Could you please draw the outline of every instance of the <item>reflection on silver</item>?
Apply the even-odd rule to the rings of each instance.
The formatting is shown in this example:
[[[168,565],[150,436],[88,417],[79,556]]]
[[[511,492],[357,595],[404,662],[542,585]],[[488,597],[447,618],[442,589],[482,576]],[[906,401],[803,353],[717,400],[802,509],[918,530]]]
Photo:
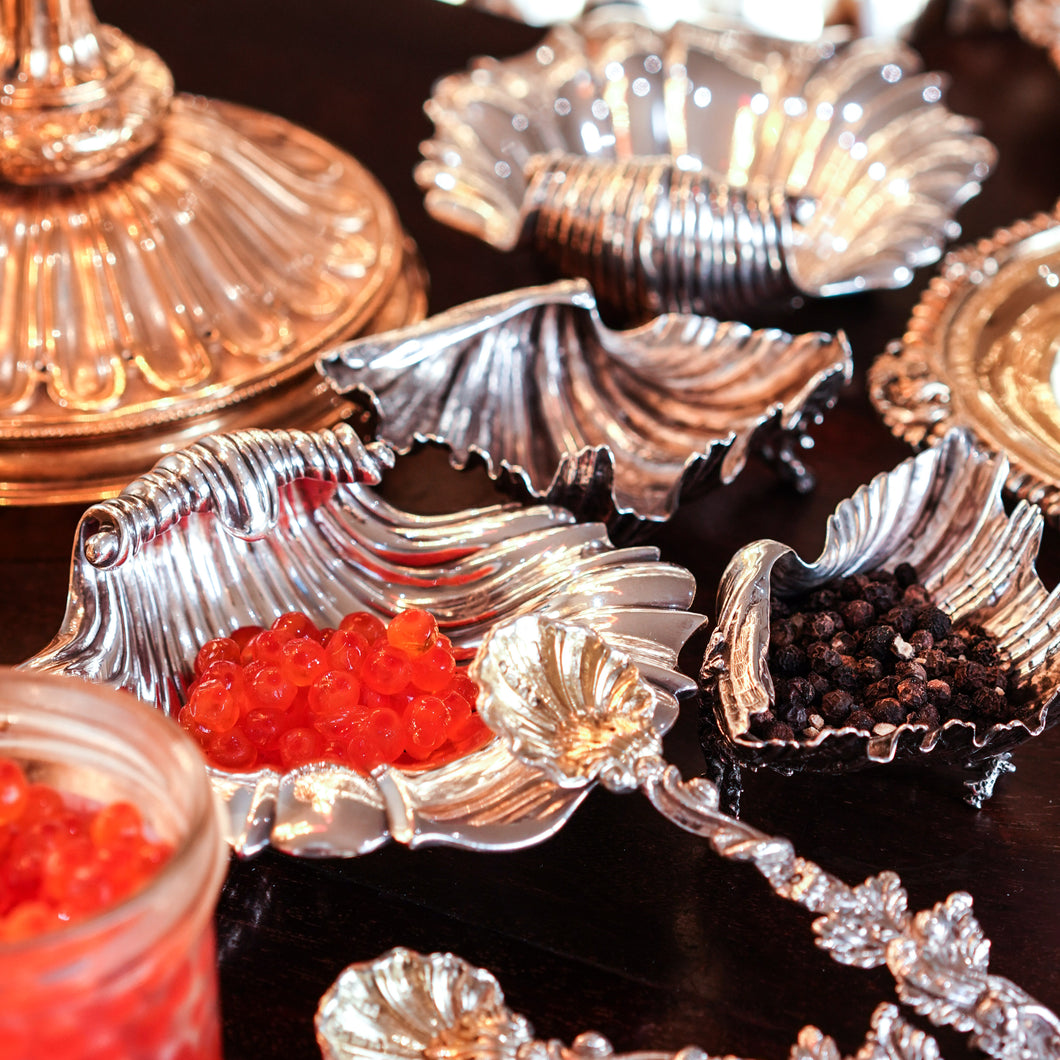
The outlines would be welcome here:
[[[584,15],[595,19],[634,18],[660,30],[668,29],[679,21],[712,25],[724,22],[773,36],[797,40],[816,40],[829,27],[853,22],[858,34],[877,37],[906,36],[927,6],[927,0],[797,0],[774,0],[764,3],[759,0],[442,0],[455,5],[466,4],[537,26],[577,20]]]
[[[1014,494],[1040,506],[1052,524],[1060,525],[1060,385],[1056,341],[1060,328],[1060,221],[1055,210],[999,231],[991,238],[952,252],[921,298],[908,323],[905,335],[875,362],[869,373],[869,395],[893,433],[915,446],[933,442],[953,426],[970,429],[985,448],[1004,454],[1010,463],[1007,487]]]
[[[568,513],[551,507],[498,507],[422,518],[394,509],[364,485],[377,482],[393,458],[384,445],[364,446],[344,424],[330,432],[251,431],[213,436],[160,462],[153,471],[129,485],[119,498],[88,509],[77,531],[67,612],[62,628],[47,648],[24,665],[34,669],[77,674],[127,690],[173,715],[184,700],[198,646],[245,624],[266,624],[288,610],[303,610],[321,625],[333,625],[347,612],[366,608],[385,618],[408,606],[429,608],[458,647],[473,649],[496,623],[527,612],[583,623],[636,660],[652,687],[653,723],[663,733],[676,719],[677,695],[692,692],[696,684],[676,671],[677,653],[703,617],[690,613],[695,581],[685,569],[659,562],[657,548],[614,548],[601,525],[577,524]],[[586,792],[561,788],[537,769],[522,765],[497,740],[451,764],[416,772],[382,769],[369,778],[337,765],[309,766],[290,772],[210,773],[227,811],[226,832],[237,852],[250,855],[269,843],[292,854],[349,856],[368,852],[392,839],[414,846],[442,843],[476,849],[507,849],[540,841],[562,825]]]
[[[425,107],[435,126],[416,174],[433,216],[507,251],[523,241],[545,247],[560,267],[589,272],[599,291],[626,311],[656,312],[660,307],[726,314],[759,303],[766,275],[773,294],[790,283],[798,293],[820,296],[908,284],[914,269],[937,259],[944,243],[960,231],[951,216],[988,174],[995,152],[967,120],[945,109],[943,77],[922,71],[918,56],[900,43],[868,40],[798,44],[680,24],[663,34],[626,21],[555,27],[535,51],[503,61],[479,59],[470,71],[441,79]]]
[[[799,455],[811,443],[807,432],[835,402],[853,367],[845,337],[811,333],[796,336],[693,316],[662,316],[633,331],[612,331],[601,322],[593,295],[584,281],[567,281],[481,299],[406,328],[339,346],[319,362],[324,375],[344,394],[361,389],[379,414],[379,437],[402,453],[421,440],[449,445],[457,467],[480,455],[493,476],[513,479],[522,492],[608,523],[612,536],[634,529],[640,521],[669,518],[681,497],[703,490],[713,481],[732,482],[751,453],[763,456],[802,491],[814,484]]]
[[[1060,681],[1060,594],[1046,592],[1034,569],[1042,531],[1041,513],[1023,501],[1007,516],[1000,496],[1007,462],[982,453],[965,432],[952,431],[936,446],[881,474],[841,503],[828,521],[824,551],[810,563],[779,542],[759,541],[744,547],[729,563],[718,591],[718,619],[706,652],[700,675],[713,700],[717,726],[739,762],[753,766],[770,765],[787,771],[808,768],[836,771],[930,752],[936,760],[986,764],[985,783],[972,787],[969,800],[978,805],[989,796],[998,770],[989,763],[1018,743],[1044,731]],[[1017,717],[987,726],[951,717],[936,729],[907,722],[880,736],[843,726],[791,741],[757,739],[749,733],[750,716],[772,704],[774,689],[766,661],[770,630],[770,596],[798,596],[834,578],[877,569],[892,569],[902,562],[912,563],[937,605],[956,620],[975,621],[997,637],[1016,686],[1030,691],[1032,699]]]
[[[377,959],[349,966],[321,999],[316,1016],[317,1039],[325,1060],[425,1060],[429,1057],[470,1060],[711,1060],[701,1049],[687,1048],[674,1053],[644,1051],[617,1055],[608,1039],[593,1031],[579,1035],[571,1047],[535,1039],[528,1019],[506,1008],[501,988],[492,974],[448,953],[421,954],[397,947]],[[855,1060],[940,1060],[935,1040],[904,1021],[895,1005],[883,1004],[873,1013],[871,1028]],[[802,1029],[790,1060],[840,1060],[836,1043],[811,1026]]]

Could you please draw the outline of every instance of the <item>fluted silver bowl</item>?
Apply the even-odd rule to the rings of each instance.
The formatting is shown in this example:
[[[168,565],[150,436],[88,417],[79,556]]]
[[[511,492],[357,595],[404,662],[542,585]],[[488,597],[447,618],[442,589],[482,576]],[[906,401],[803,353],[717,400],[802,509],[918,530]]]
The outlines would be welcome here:
[[[428,440],[447,445],[458,468],[479,456],[493,477],[516,487],[520,496],[560,504],[583,518],[607,522],[612,538],[628,538],[648,522],[668,519],[682,498],[734,480],[750,455],[763,458],[800,491],[810,490],[814,480],[802,457],[811,442],[809,431],[835,402],[852,372],[852,357],[844,335],[794,334],[690,315],[669,314],[627,331],[612,330],[601,321],[593,294],[586,281],[570,280],[505,293],[462,305],[415,325],[339,346],[322,357],[318,368],[346,398],[359,392],[377,415],[377,436],[401,454]]]
[[[76,532],[67,613],[50,646],[22,665],[30,669],[78,675],[129,691],[171,716],[183,706],[197,650],[205,641],[251,623],[266,625],[285,611],[302,610],[320,625],[333,625],[349,611],[366,609],[385,619],[408,606],[429,609],[458,648],[475,649],[494,625],[523,614],[581,623],[635,662],[653,698],[653,724],[663,733],[676,719],[677,695],[694,692],[695,682],[676,671],[678,651],[703,618],[689,612],[696,585],[687,570],[660,561],[654,547],[616,549],[600,524],[580,524],[559,508],[500,506],[427,517],[401,512],[370,489],[394,458],[384,444],[363,445],[347,424],[329,432],[252,430],[212,436],[163,460],[114,499],[88,508]],[[267,768],[245,773],[209,770],[224,806],[227,837],[239,854],[251,854],[270,844],[293,854],[350,856],[369,852],[392,839],[414,846],[442,843],[474,849],[507,849],[540,841],[562,825],[588,791],[564,789],[538,769],[519,763],[496,738],[479,750],[440,767],[411,771],[383,767],[368,777],[336,764],[309,765],[286,773]]]
[[[967,432],[953,430],[931,448],[877,477],[839,505],[828,521],[824,550],[816,560],[808,562],[777,541],[755,541],[736,554],[725,571],[717,595],[718,618],[700,671],[709,711],[706,733],[719,732],[726,748],[742,766],[771,766],[788,772],[804,769],[840,771],[929,754],[933,760],[979,768],[981,775],[970,787],[969,801],[979,802],[988,797],[1009,749],[1046,729],[1060,682],[1060,594],[1047,591],[1034,571],[1044,522],[1040,510],[1022,501],[1007,515],[1001,497],[1008,462],[979,450]],[[991,724],[951,718],[934,728],[908,721],[882,734],[870,734],[849,726],[822,729],[816,735],[788,740],[757,738],[750,733],[750,716],[772,705],[775,690],[767,663],[771,597],[795,598],[837,577],[893,567],[906,561],[913,565],[936,605],[953,619],[973,621],[995,636],[1010,673],[1010,685],[1024,692],[1027,702],[1004,721]]]
[[[681,24],[662,34],[635,23],[607,22],[555,27],[534,51],[503,61],[479,58],[468,71],[439,80],[425,108],[436,127],[415,173],[432,216],[504,250],[531,242],[566,274],[590,278],[599,298],[627,312],[694,311],[729,317],[764,302],[799,295],[823,296],[906,285],[917,267],[936,261],[944,244],[960,232],[952,215],[979,188],[996,155],[971,122],[945,108],[943,76],[922,71],[919,56],[900,42],[869,40],[799,44]]]
[[[828,27],[853,23],[861,35],[877,37],[904,36],[911,32],[927,5],[927,0],[898,4],[889,0],[828,0],[790,5],[779,2],[764,5],[754,0],[697,0],[675,3],[670,0],[442,0],[451,4],[464,4],[537,26],[574,21],[579,18],[639,20],[659,30],[671,27],[678,18],[699,24],[739,26],[795,40],[816,40]]]

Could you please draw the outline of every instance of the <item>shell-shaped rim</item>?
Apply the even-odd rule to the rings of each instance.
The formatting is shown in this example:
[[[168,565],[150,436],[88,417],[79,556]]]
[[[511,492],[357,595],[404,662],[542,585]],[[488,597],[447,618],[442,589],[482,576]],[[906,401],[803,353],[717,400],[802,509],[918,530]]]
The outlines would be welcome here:
[[[714,723],[739,761],[754,766],[769,764],[788,771],[809,768],[836,772],[931,752],[933,759],[969,765],[1000,754],[1045,729],[1060,682],[1060,595],[1047,592],[1033,569],[1043,526],[1040,512],[1023,502],[1008,516],[1001,499],[1006,462],[979,449],[966,431],[949,431],[937,447],[922,452],[876,478],[838,506],[828,522],[825,547],[817,559],[808,563],[779,542],[758,541],[737,552],[725,571],[718,593],[718,619],[705,654],[700,677],[713,703]],[[774,690],[767,663],[772,594],[799,595],[837,577],[912,563],[936,604],[954,618],[975,621],[997,637],[1017,686],[1032,691],[1034,707],[1011,719],[986,726],[951,718],[935,729],[905,722],[884,735],[869,734],[850,727],[826,728],[813,737],[790,741],[757,739],[749,734],[749,716],[771,705]]]
[[[449,953],[420,954],[398,946],[377,958],[348,966],[320,1000],[315,1019],[317,1039],[326,1060],[422,1060],[432,1046],[449,1045],[458,1056],[461,1042],[468,1049],[467,1056],[477,1055],[478,1050],[499,1060],[514,1060],[520,1046],[534,1039],[529,1021],[505,1007],[503,992],[493,975]]]
[[[992,236],[951,252],[913,310],[905,334],[874,362],[869,371],[869,398],[893,434],[914,446],[934,444],[954,427],[971,431],[983,447],[1005,456],[1010,463],[1006,486],[1013,496],[1039,505],[1052,525],[1060,525],[1060,407],[1051,378],[1052,354],[1039,341],[1023,344],[1035,360],[1019,364],[1011,351],[974,348],[984,334],[982,305],[1008,298],[1015,314],[1025,316],[1027,327],[1033,327],[1032,313],[1044,313],[1053,296],[1049,276],[1060,270],[1060,208],[997,230]],[[1028,274],[1021,290],[1007,291],[1009,274],[1018,279],[1017,269]],[[997,377],[1002,373],[1019,373],[1018,385],[1006,384]],[[998,366],[981,375],[979,364],[987,357]]]
[[[812,477],[792,455],[801,451],[807,432],[833,406],[852,373],[852,357],[844,334],[807,333],[799,335],[687,314],[666,314],[635,328],[614,331],[601,321],[593,291],[585,281],[569,280],[480,299],[436,315],[419,324],[340,345],[320,358],[319,369],[342,396],[360,395],[378,414],[378,436],[400,453],[428,441],[447,445],[458,468],[481,457],[491,476],[516,485],[521,495],[560,504],[584,518],[604,520],[615,539],[636,533],[642,523],[668,519],[682,498],[735,478],[751,452],[766,456],[801,489],[810,488]]]
[[[974,123],[945,109],[945,78],[922,70],[918,55],[899,42],[873,40],[792,42],[679,23],[663,34],[633,22],[608,21],[599,25],[556,26],[534,51],[506,60],[477,59],[469,71],[440,79],[425,107],[436,134],[420,146],[423,159],[415,171],[429,213],[505,251],[530,238],[538,205],[528,193],[529,171],[541,156],[559,152],[617,163],[661,156],[679,168],[713,174],[725,190],[768,189],[771,196],[810,201],[815,209],[774,247],[759,233],[756,256],[777,256],[800,292],[821,296],[909,283],[914,269],[938,260],[943,245],[960,233],[952,214],[979,191],[997,153],[976,131]],[[566,220],[552,219],[555,240],[578,260],[588,231],[609,233],[600,250],[613,249],[623,269],[633,269],[646,252],[619,237],[629,216],[638,216],[651,188],[609,177],[577,196]],[[666,236],[650,253],[677,269]],[[719,275],[738,287],[744,280],[721,269]],[[580,245],[566,248],[565,231]],[[711,257],[711,245],[700,248],[705,261]],[[722,239],[723,224],[710,239]]]
[[[604,640],[586,627],[551,622],[531,614],[492,629],[482,644],[470,671],[483,690],[478,713],[520,760],[544,771],[562,787],[581,787],[600,778],[610,790],[629,791],[639,786],[637,764],[644,759],[658,759],[662,752],[661,739],[653,724],[657,712],[654,692],[629,658],[609,648]]]
[[[458,649],[475,650],[491,627],[524,613],[584,624],[634,661],[654,692],[654,725],[663,733],[677,717],[677,696],[694,693],[696,683],[677,671],[678,652],[704,618],[690,611],[696,584],[687,570],[660,561],[655,547],[616,548],[599,524],[579,524],[561,508],[498,506],[429,517],[411,515],[388,504],[367,486],[379,480],[391,457],[383,445],[364,446],[349,426],[312,432],[255,430],[212,436],[164,460],[115,499],[89,508],[77,530],[67,611],[62,628],[48,647],[23,665],[32,669],[72,673],[127,690],[172,715],[182,706],[196,652],[204,641],[246,624],[267,624],[284,611],[303,610],[321,625],[334,625],[347,611],[367,609],[386,619],[407,606],[431,609]],[[340,765],[307,766],[284,773],[268,768],[242,774],[209,770],[224,807],[226,836],[239,853],[252,854],[269,843],[292,854],[348,857],[369,852],[392,838],[412,846],[443,843],[474,849],[510,849],[539,841],[559,829],[586,792],[565,789],[494,741],[448,765],[414,771],[386,767],[368,778]]]

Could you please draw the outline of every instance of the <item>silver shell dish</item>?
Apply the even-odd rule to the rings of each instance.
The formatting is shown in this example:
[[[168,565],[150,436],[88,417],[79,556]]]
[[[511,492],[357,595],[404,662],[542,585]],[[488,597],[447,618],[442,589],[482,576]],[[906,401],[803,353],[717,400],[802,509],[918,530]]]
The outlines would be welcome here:
[[[625,20],[635,18],[659,30],[671,28],[679,16],[682,21],[710,25],[725,23],[787,39],[811,41],[818,39],[827,27],[853,21],[860,35],[877,37],[902,36],[909,33],[927,5],[927,0],[898,5],[891,0],[857,0],[851,3],[840,0],[823,0],[795,5],[779,0],[764,5],[754,0],[694,0],[674,4],[672,0],[442,0],[449,4],[471,6],[537,26],[574,21],[583,16],[595,19],[618,18]]]
[[[906,285],[917,268],[937,260],[945,243],[960,233],[952,214],[979,189],[996,156],[993,147],[974,132],[974,122],[947,111],[943,76],[922,72],[919,57],[901,43],[867,40],[798,44],[680,24],[663,34],[632,23],[605,22],[598,26],[556,26],[535,51],[507,60],[478,59],[469,71],[439,80],[425,109],[436,127],[415,173],[432,216],[504,250],[532,242],[564,272],[589,278],[599,298],[632,315],[672,310],[735,316],[765,300],[797,295],[825,296]]]
[[[915,446],[934,442],[953,426],[972,431],[984,447],[1009,459],[1008,490],[1040,506],[1052,524],[1060,526],[1060,384],[1056,348],[1060,307],[1060,217],[1055,211],[1000,231],[988,239],[950,253],[909,319],[905,336],[875,361],[869,372],[869,396],[893,433]]]
[[[303,610],[321,624],[333,624],[350,610],[367,609],[386,618],[406,607],[427,607],[459,648],[475,648],[493,625],[525,612],[584,623],[634,659],[651,688],[653,725],[664,732],[676,719],[677,695],[694,692],[696,682],[676,672],[677,653],[703,617],[689,612],[696,585],[687,570],[660,561],[654,547],[615,549],[601,525],[577,524],[569,513],[554,508],[499,506],[434,517],[413,516],[389,505],[368,488],[394,458],[380,443],[365,448],[347,424],[330,432],[251,431],[212,436],[163,460],[116,499],[88,508],[76,534],[67,612],[60,632],[46,649],[23,665],[32,669],[73,674],[126,689],[172,716],[183,703],[199,645],[247,623],[267,624],[288,610]],[[339,765],[308,766],[283,774],[269,768],[242,774],[210,769],[225,810],[225,832],[239,854],[253,854],[269,843],[291,854],[353,856],[374,850],[392,838],[412,846],[441,843],[482,850],[509,849],[537,842],[559,829],[587,792],[560,787],[537,769],[522,764],[497,740],[455,762],[416,772],[385,768],[368,778]]]
[[[968,800],[978,805],[990,795],[999,771],[1011,768],[1004,753],[1045,729],[1060,682],[1060,594],[1047,592],[1033,568],[1044,526],[1040,511],[1023,501],[1007,516],[1001,498],[1007,462],[979,451],[966,433],[953,430],[936,447],[920,453],[855,492],[829,518],[824,549],[816,561],[806,562],[785,545],[769,540],[752,543],[737,553],[728,565],[718,591],[718,617],[700,672],[724,744],[740,764],[798,770],[842,771],[926,754],[935,761],[982,767],[982,778],[970,785]],[[955,620],[972,620],[996,636],[1014,686],[1029,692],[1029,701],[1016,717],[987,726],[951,717],[933,730],[922,724],[904,723],[882,734],[869,734],[852,727],[824,728],[815,735],[790,741],[757,739],[749,733],[749,717],[772,704],[774,688],[767,664],[771,595],[796,597],[834,578],[876,569],[892,569],[904,561],[912,564],[937,605]]]
[[[938,1026],[950,1025],[969,1036],[970,1045],[1000,1060],[1060,1060],[1060,1019],[1012,982],[989,972],[990,946],[972,912],[971,896],[958,891],[929,910],[913,913],[898,875],[886,871],[854,888],[795,852],[789,840],[770,836],[720,811],[717,786],[701,777],[687,781],[661,757],[661,743],[647,706],[653,694],[628,656],[614,651],[591,629],[552,621],[537,614],[492,627],[480,647],[472,669],[482,688],[481,713],[515,757],[529,766],[541,766],[564,789],[582,790],[597,782],[613,792],[640,790],[669,822],[708,841],[719,857],[755,866],[777,895],[812,912],[817,945],[839,963],[866,970],[886,966],[894,980],[897,1000]],[[318,1041],[327,1060],[612,1060],[611,1046],[599,1034],[582,1035],[570,1051],[560,1043],[535,1041],[527,1020],[507,1010],[493,977],[447,954],[421,955],[397,948],[377,960],[348,968],[320,1002],[316,1021]],[[858,1060],[939,1060],[935,1039],[909,1024],[894,1005],[878,1006]],[[805,1028],[791,1054],[793,1060],[839,1060],[836,1044],[813,1028]],[[666,1060],[667,1054],[640,1053],[624,1060]],[[676,1056],[707,1060],[701,1051],[689,1048]]]
[[[583,518],[605,521],[613,538],[624,538],[645,521],[669,518],[681,498],[733,480],[751,454],[763,457],[800,490],[812,488],[813,480],[800,455],[812,443],[807,432],[835,402],[853,369],[846,337],[812,333],[794,336],[775,329],[753,331],[744,324],[669,314],[630,331],[613,331],[601,322],[592,293],[585,281],[564,281],[547,286],[519,290],[469,303],[412,326],[338,346],[319,361],[320,371],[347,397],[358,391],[378,415],[377,436],[402,454],[424,441],[447,444],[458,468],[481,456],[491,476],[516,487],[521,495],[562,505]]]

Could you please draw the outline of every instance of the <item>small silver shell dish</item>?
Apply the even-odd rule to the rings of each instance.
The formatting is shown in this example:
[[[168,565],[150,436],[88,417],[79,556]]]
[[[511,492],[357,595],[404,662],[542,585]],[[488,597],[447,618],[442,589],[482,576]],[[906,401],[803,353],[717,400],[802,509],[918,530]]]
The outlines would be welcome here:
[[[571,1046],[535,1039],[531,1022],[506,1007],[501,986],[490,973],[448,953],[421,954],[397,947],[376,959],[348,967],[320,1000],[316,1017],[317,1038],[324,1060],[425,1060],[429,1057],[501,1060],[713,1060],[694,1046],[674,1053],[643,1051],[632,1054],[616,1054],[610,1042],[598,1032],[580,1033]],[[881,1004],[874,1013],[865,1044],[853,1060],[941,1060],[935,1040],[903,1019],[896,1005]],[[792,1050],[789,1060],[841,1060],[836,1043],[813,1027],[805,1027]]]
[[[521,496],[562,505],[582,518],[606,522],[613,539],[625,539],[644,522],[668,519],[682,498],[735,478],[751,453],[767,460],[801,492],[813,487],[813,478],[800,456],[812,443],[807,432],[836,401],[853,368],[846,337],[814,333],[795,335],[691,315],[668,314],[632,330],[614,331],[603,324],[586,281],[570,280],[489,297],[452,309],[413,326],[336,347],[318,362],[323,375],[347,398],[358,391],[377,415],[377,436],[401,454],[426,440],[447,445],[458,468],[481,456],[491,476],[516,487]]]
[[[458,648],[475,649],[492,626],[525,612],[584,623],[635,660],[650,692],[651,724],[663,733],[677,717],[677,695],[694,693],[695,682],[676,671],[678,651],[704,619],[689,611],[696,585],[686,569],[660,562],[655,547],[616,549],[600,524],[577,524],[568,512],[548,507],[499,506],[430,517],[411,515],[388,504],[370,489],[394,458],[379,442],[365,448],[347,424],[329,432],[251,430],[213,436],[166,458],[114,499],[87,509],[76,536],[67,611],[60,633],[24,667],[79,675],[125,689],[172,716],[183,704],[197,650],[205,641],[248,624],[268,624],[284,611],[303,610],[320,625],[333,625],[349,611],[367,609],[386,619],[408,606],[429,609]],[[479,750],[442,766],[415,771],[383,767],[368,777],[336,764],[309,765],[284,774],[270,768],[242,773],[209,770],[224,807],[226,835],[239,854],[253,854],[269,843],[293,855],[352,856],[372,851],[392,839],[414,846],[442,843],[480,850],[509,849],[540,841],[562,826],[587,792],[566,788],[517,760],[495,739]]]
[[[730,561],[718,590],[718,618],[703,661],[701,677],[706,694],[704,733],[708,756],[720,749],[741,765],[768,766],[787,772],[806,769],[841,771],[922,755],[979,770],[966,798],[976,806],[989,796],[999,772],[1009,770],[1008,749],[1045,730],[1060,682],[1060,595],[1047,592],[1033,569],[1044,526],[1040,511],[1023,501],[1007,516],[1000,496],[1008,464],[979,450],[965,431],[951,431],[938,444],[877,477],[838,506],[828,522],[825,546],[817,560],[807,563],[779,541],[759,541],[746,546]],[[912,564],[935,604],[955,620],[971,620],[995,636],[1010,673],[1010,685],[1026,693],[1027,702],[1014,718],[988,725],[950,717],[936,728],[908,722],[869,733],[852,727],[827,728],[789,740],[757,738],[750,733],[750,717],[773,703],[774,686],[767,662],[771,596],[797,597],[837,577],[893,567],[904,562]],[[716,730],[721,739],[720,748],[711,742]]]
[[[799,44],[681,24],[662,34],[633,23],[606,22],[555,27],[534,51],[505,61],[478,59],[469,71],[439,80],[425,109],[436,127],[415,173],[432,216],[506,251],[530,242],[566,274],[588,277],[600,299],[627,314],[642,316],[669,310],[727,316],[795,295],[826,296],[908,284],[915,269],[938,260],[942,246],[960,232],[952,214],[978,191],[996,154],[968,120],[945,109],[943,77],[921,71],[920,57],[900,43],[868,40]]]
[[[915,307],[904,336],[875,361],[869,372],[869,396],[893,433],[915,446],[934,442],[953,426],[971,430],[984,448],[1006,455],[1010,465],[1007,486],[1011,493],[1041,506],[1051,524],[1060,526],[1060,384],[1056,356],[1057,317],[1060,311],[1060,216],[1054,211],[1000,230],[989,239],[951,252]]]

